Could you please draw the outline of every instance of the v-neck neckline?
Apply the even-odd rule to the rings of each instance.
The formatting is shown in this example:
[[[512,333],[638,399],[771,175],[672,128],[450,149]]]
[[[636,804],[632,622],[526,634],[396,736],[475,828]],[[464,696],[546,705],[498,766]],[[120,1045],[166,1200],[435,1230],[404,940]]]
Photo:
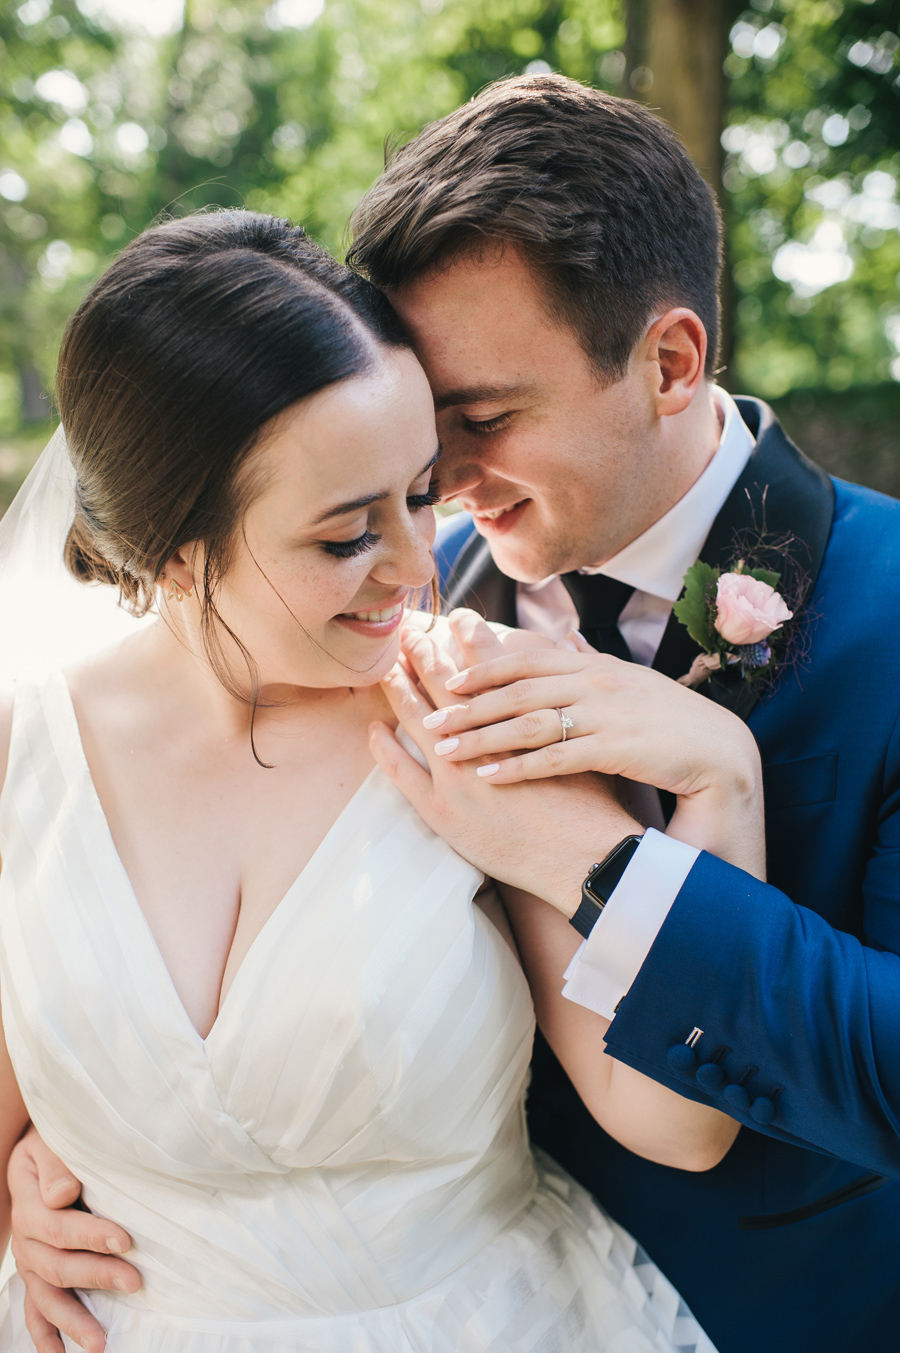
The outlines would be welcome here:
[[[214,1036],[250,962],[298,890],[304,879],[329,847],[347,817],[381,771],[376,764],[356,789],[254,937],[246,951],[224,996],[220,995],[216,1016],[207,1034],[203,1037],[191,1019],[175,985],[156,938],[144,912],[118,850],[86,754],[77,715],[68,682],[62,672],[55,672],[52,679],[60,684],[66,716],[71,723],[72,747],[88,793],[90,804],[98,819],[110,857],[124,884],[123,892],[134,915],[147,949],[151,953],[183,1021],[201,1047],[206,1050]]]

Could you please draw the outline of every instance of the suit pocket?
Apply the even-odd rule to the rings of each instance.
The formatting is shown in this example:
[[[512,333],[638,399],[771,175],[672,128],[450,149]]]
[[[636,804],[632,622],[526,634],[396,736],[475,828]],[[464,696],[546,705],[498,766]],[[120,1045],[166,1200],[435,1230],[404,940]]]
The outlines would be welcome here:
[[[838,756],[834,751],[820,756],[770,764],[764,767],[763,773],[766,809],[784,809],[833,801],[836,797]]]

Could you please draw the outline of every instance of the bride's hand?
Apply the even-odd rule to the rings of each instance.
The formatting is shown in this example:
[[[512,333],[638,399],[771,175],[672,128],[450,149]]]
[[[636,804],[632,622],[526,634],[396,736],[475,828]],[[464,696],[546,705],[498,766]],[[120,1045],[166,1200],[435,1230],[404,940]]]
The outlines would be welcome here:
[[[372,754],[433,830],[487,875],[545,899],[570,918],[581,901],[581,883],[595,861],[603,858],[623,837],[643,830],[621,805],[608,778],[592,775],[548,779],[536,784],[511,784],[499,790],[474,772],[471,764],[456,764],[435,754],[433,738],[423,726],[423,719],[439,702],[451,699],[443,685],[455,669],[451,660],[426,635],[414,642],[419,661],[419,683],[432,699],[426,697],[399,664],[382,683],[398,720],[429,762],[427,771],[401,747],[386,723],[373,724],[369,735]]]
[[[451,692],[443,697],[442,721],[428,720],[437,755],[454,764],[479,758],[496,766],[486,778],[496,786],[592,771],[621,776],[677,795],[677,808],[669,828],[671,835],[719,855],[761,876],[764,870],[763,798],[759,754],[753,735],[740,719],[702,696],[655,671],[596,652],[577,634],[562,646],[504,651],[486,624],[468,610],[453,613],[451,627],[468,669],[450,678]],[[404,648],[415,673],[426,659],[422,638],[409,638]],[[561,716],[571,721],[563,742]]]

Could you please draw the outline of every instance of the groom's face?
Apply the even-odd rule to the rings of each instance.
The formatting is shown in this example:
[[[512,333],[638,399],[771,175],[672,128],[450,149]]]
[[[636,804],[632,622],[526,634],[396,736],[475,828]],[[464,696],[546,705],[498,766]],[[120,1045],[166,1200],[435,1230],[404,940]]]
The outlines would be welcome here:
[[[513,248],[495,248],[432,271],[391,292],[391,299],[409,330],[434,392],[443,455],[438,471],[442,495],[469,510],[503,572],[521,581],[534,582],[552,574],[604,562],[649,526],[669,505],[671,489],[654,464],[656,421],[653,402],[654,376],[639,344],[624,377],[611,385],[599,380],[573,329],[551,315],[546,296],[529,262]]]

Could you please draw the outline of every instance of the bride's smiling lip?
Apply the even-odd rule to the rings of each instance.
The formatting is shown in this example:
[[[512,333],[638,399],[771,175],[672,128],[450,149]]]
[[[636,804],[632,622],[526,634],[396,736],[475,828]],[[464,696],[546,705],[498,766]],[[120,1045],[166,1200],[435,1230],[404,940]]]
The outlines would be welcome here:
[[[364,608],[336,615],[333,619],[356,633],[372,638],[383,638],[392,634],[399,626],[403,618],[404,608],[408,595],[408,590],[401,595],[399,600],[386,604]]]
[[[472,508],[472,515],[476,528],[481,535],[487,537],[503,535],[515,527],[520,521],[531,501],[528,497],[503,507],[487,509]]]

